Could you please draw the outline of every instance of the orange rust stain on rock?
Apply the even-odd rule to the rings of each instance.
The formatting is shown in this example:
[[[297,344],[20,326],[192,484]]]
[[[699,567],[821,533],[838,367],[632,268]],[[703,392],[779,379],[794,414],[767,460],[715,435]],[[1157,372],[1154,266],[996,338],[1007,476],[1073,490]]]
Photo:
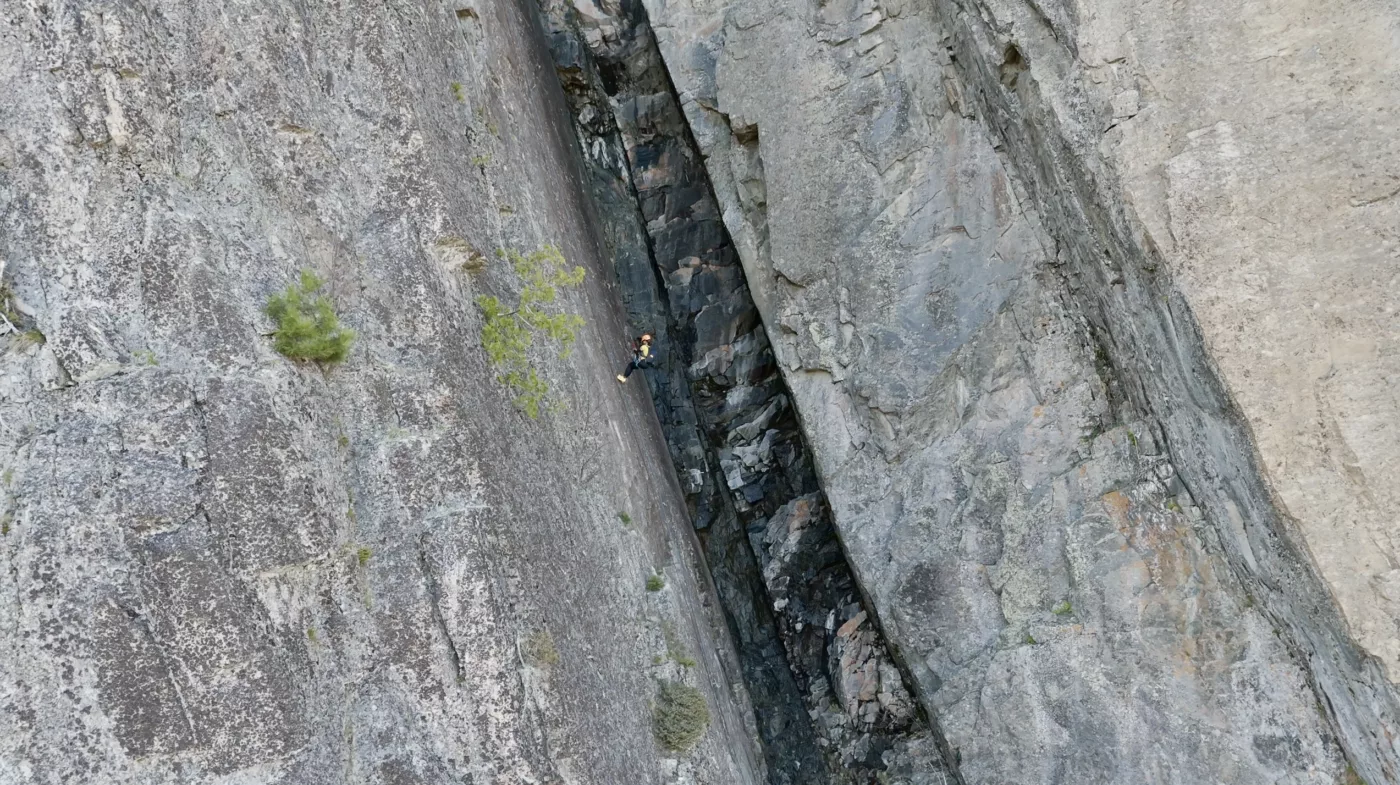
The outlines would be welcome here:
[[[842,625],[837,632],[837,636],[844,638],[850,637],[865,620],[867,616],[865,611],[863,610]]]
[[[1101,497],[1107,508],[1109,516],[1122,527],[1129,523],[1128,516],[1128,511],[1131,505],[1131,500],[1121,492],[1111,491]]]

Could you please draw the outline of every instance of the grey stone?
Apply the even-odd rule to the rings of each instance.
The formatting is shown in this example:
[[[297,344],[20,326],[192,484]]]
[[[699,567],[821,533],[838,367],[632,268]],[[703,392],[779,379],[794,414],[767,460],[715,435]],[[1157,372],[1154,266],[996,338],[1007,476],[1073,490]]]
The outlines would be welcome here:
[[[1395,754],[1378,729],[1393,726],[1392,689],[1357,652],[1266,495],[1250,440],[1237,423],[1200,340],[1237,352],[1236,376],[1249,374],[1236,338],[1207,320],[1196,336],[1187,308],[1197,300],[1216,308],[1218,324],[1238,324],[1215,252],[1170,251],[1197,273],[1178,294],[1159,267],[1167,214],[1147,162],[1174,163],[1181,184],[1195,175],[1217,206],[1169,220],[1200,229],[1224,250],[1269,234],[1268,224],[1224,222],[1249,159],[1227,156],[1227,132],[1201,118],[1191,136],[1116,130],[1100,150],[1102,129],[1144,123],[1166,99],[1135,68],[1187,84],[1187,74],[1213,84],[1174,92],[1171,125],[1206,112],[1225,66],[1197,70],[1191,30],[1224,40],[1211,12],[1010,2],[722,4],[699,0],[648,0],[660,43],[811,448],[853,569],[969,782],[1335,782],[1346,769],[1338,739],[1367,780],[1392,781]],[[1261,69],[1231,107],[1266,106],[1271,92]],[[1371,109],[1385,104],[1378,79],[1354,76]],[[1263,45],[1267,35],[1234,20],[1224,28]],[[1299,319],[1303,311],[1283,301],[1284,313],[1257,320]],[[1172,205],[1197,204],[1184,184]],[[1370,396],[1371,365],[1356,388]]]
[[[769,558],[750,537],[789,502],[814,491],[816,479],[767,340],[732,246],[722,231],[717,245],[712,227],[720,227],[720,210],[710,193],[699,150],[695,149],[639,5],[616,10],[554,1],[544,4],[542,19],[549,30],[574,30],[589,45],[599,76],[594,81],[574,77],[571,48],[560,52],[561,82],[571,97],[582,150],[621,148],[626,152],[626,169],[599,160],[598,178],[625,180],[636,190],[636,214],[645,220],[651,262],[664,294],[635,274],[624,273],[632,318],[639,328],[657,322],[664,301],[669,349],[659,356],[664,372],[650,378],[664,420],[695,422],[711,452],[716,479],[691,485],[690,504],[724,608],[738,630],[741,656],[773,783],[863,782],[892,775],[878,754],[887,749],[907,770],[907,777],[890,782],[924,781],[947,772],[938,756],[929,757],[928,733],[921,722],[882,723],[873,735],[853,736],[843,730],[849,718],[832,725],[822,718],[847,716],[826,691],[832,663],[827,658],[829,630],[811,623],[841,609],[845,618],[859,611],[856,588],[828,522],[784,557],[798,570],[811,570],[804,583],[793,584],[786,574],[769,583]],[[587,108],[609,104],[615,108],[615,133],[587,119]],[[626,205],[612,203],[601,219],[608,225],[633,225],[638,222]],[[587,32],[600,12],[611,17],[606,27],[623,32],[611,43]],[[695,443],[683,428],[667,430],[672,446]],[[862,711],[867,723],[875,723],[881,706],[870,700]],[[750,179],[749,199],[762,199],[761,182]],[[673,384],[683,374],[689,390]],[[629,251],[626,266],[637,264]],[[678,462],[678,472],[693,471]]]
[[[0,782],[547,783],[1314,783],[1399,781],[1394,509],[1397,490],[1394,229],[1398,212],[1393,9],[1377,0],[1328,5],[1033,0],[609,0],[315,5],[294,1],[165,4],[70,0],[0,9],[0,355],[0,643]],[[543,373],[570,408],[529,422],[491,378],[473,299],[513,285],[480,251],[550,243],[591,273],[565,303],[588,318],[572,358],[547,359]],[[347,364],[331,369],[293,364],[271,350],[261,305],[302,267],[318,270],[358,343]],[[646,707],[661,679],[687,679],[706,691],[715,724],[694,754],[674,757],[653,744]],[[627,333],[657,332],[657,365],[618,387]],[[556,638],[562,661],[547,669],[524,663],[518,641],[543,629]],[[637,577],[662,569],[667,589],[648,593]]]
[[[0,252],[7,323],[0,331],[0,725],[0,783],[296,783],[755,783],[767,781],[729,627],[719,611],[661,433],[642,393],[611,378],[626,357],[626,334],[558,90],[535,20],[514,3],[195,2],[160,5],[79,1],[0,7]],[[534,249],[549,242],[589,272],[583,288],[561,294],[566,308],[587,318],[571,359],[542,358],[543,374],[569,408],[533,421],[516,411],[486,362],[474,297],[513,286],[498,261],[476,274],[459,268],[471,249]],[[334,369],[294,363],[274,352],[262,306],[306,267],[321,273],[343,322],[359,334],[348,361]],[[661,678],[684,678],[705,692],[714,722],[698,749],[681,759],[654,743],[648,705]],[[561,658],[544,676],[523,664],[516,642],[539,630],[550,631]],[[668,629],[695,666],[654,665]],[[637,577],[665,569],[664,598]]]

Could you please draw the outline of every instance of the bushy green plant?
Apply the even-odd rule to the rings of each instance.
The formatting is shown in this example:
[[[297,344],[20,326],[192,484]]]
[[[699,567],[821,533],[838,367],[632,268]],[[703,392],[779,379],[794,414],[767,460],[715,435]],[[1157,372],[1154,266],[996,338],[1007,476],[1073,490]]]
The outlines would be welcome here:
[[[663,589],[665,585],[665,581],[662,575],[656,574],[651,574],[646,581],[646,589],[650,592],[657,592]]]
[[[270,298],[264,312],[275,322],[274,347],[283,355],[296,360],[308,360],[327,363],[338,363],[346,358],[355,337],[354,332],[341,326],[328,297],[319,293],[324,282],[311,270],[303,270],[297,283],[290,285],[285,291]]]
[[[481,295],[476,300],[483,316],[482,344],[498,373],[498,380],[510,387],[516,395],[515,403],[532,418],[538,418],[540,410],[549,400],[549,388],[532,362],[531,350],[537,335],[559,345],[559,357],[566,358],[569,354],[578,329],[584,324],[582,317],[569,312],[555,312],[550,306],[555,303],[559,287],[577,287],[584,280],[585,270],[578,266],[568,269],[562,253],[554,246],[547,246],[527,256],[513,250],[500,250],[497,255],[506,259],[522,284],[518,300],[514,307],[507,307],[497,296]]]
[[[703,694],[697,689],[683,683],[666,681],[660,685],[659,694],[653,710],[653,726],[655,737],[665,748],[684,753],[694,747],[704,736],[710,722],[710,713]]]
[[[18,330],[18,324],[24,319],[17,306],[17,297],[9,283],[0,283],[0,313],[13,329]]]

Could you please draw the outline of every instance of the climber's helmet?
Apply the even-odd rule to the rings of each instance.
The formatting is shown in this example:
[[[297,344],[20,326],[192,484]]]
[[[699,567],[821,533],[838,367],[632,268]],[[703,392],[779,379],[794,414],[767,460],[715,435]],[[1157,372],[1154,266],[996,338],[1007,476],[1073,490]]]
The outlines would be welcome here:
[[[652,334],[645,334],[641,336],[641,341],[645,343],[652,340]]]

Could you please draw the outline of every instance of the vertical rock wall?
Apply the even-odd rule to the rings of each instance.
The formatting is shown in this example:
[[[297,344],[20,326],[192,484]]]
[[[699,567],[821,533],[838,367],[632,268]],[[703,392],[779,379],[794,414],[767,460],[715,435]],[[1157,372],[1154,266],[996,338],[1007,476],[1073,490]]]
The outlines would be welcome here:
[[[611,380],[623,357],[623,318],[589,218],[566,112],[532,12],[513,3],[69,2],[0,6],[0,241],[6,323],[0,342],[0,649],[0,783],[38,783],[758,783],[766,780],[738,667],[655,419],[642,392]],[[520,284],[491,251],[556,244],[589,278],[560,305],[587,318],[571,359],[540,354],[542,372],[567,409],[532,421],[514,408],[481,351],[476,294],[510,295]],[[317,270],[357,342],[344,365],[295,364],[273,351],[262,306],[303,268]],[[652,705],[663,680],[683,680],[705,692],[713,723],[695,752],[675,755],[652,740]],[[654,569],[666,576],[663,591],[645,589]]]
[[[1392,432],[1397,428],[1397,234],[1400,147],[1391,131],[1400,95],[1394,56],[1397,27],[1394,9],[1377,3],[1248,2],[1225,8],[1186,8],[1174,3],[952,3],[931,5],[946,28],[955,71],[970,87],[965,98],[995,128],[1011,163],[1043,208],[1065,276],[1121,382],[1121,395],[1161,424],[1181,472],[1231,565],[1310,670],[1319,698],[1358,772],[1369,782],[1400,782],[1400,710],[1395,689],[1396,623],[1392,496],[1400,481]]]
[[[636,782],[1396,783],[1395,600],[1396,378],[1396,17],[1381,0],[1252,0],[1220,8],[1156,0],[645,0],[654,28],[637,2],[174,3],[17,1],[0,8],[0,624],[0,782],[261,783]],[[519,414],[485,362],[474,298],[519,288],[491,251],[547,244],[590,273],[562,305],[588,318],[572,358],[542,357],[544,376],[568,408],[533,421]],[[305,267],[318,271],[358,343],[342,367],[299,366],[272,351],[262,305]],[[714,722],[694,753],[665,751],[651,737],[657,685],[676,679],[703,690]],[[652,419],[640,384],[616,385],[629,331],[662,333],[659,367],[645,376],[662,421]],[[543,10],[554,62],[542,51],[535,11]]]
[[[562,83],[572,107],[605,234],[610,239],[635,331],[660,334],[657,369],[643,374],[650,383],[721,600],[732,625],[774,783],[861,782],[947,782],[940,752],[863,601],[829,520],[812,464],[716,202],[640,4],[560,3],[542,5]]]
[[[1219,76],[1194,65],[1190,31],[1211,29],[1209,15],[1134,13],[1126,24],[1109,5],[933,2],[718,3],[705,0],[654,0],[647,8],[803,424],[851,564],[971,782],[1334,782],[1351,776],[1334,732],[1366,779],[1392,782],[1389,684],[1349,641],[1329,593],[1272,507],[1248,440],[1191,322],[1192,295],[1229,302],[1232,290],[1173,289],[1161,246],[1125,216],[1153,193],[1119,191],[1089,142],[1140,113],[1152,73],[1134,89],[1110,87],[1133,41],[1146,41],[1157,60],[1209,80]],[[1346,257],[1379,276],[1384,239],[1376,221],[1377,240]],[[1382,82],[1348,71],[1373,109],[1385,105]],[[1113,164],[1133,172],[1159,149],[1126,146]],[[1184,80],[1162,96],[1207,115]],[[1246,178],[1211,177],[1220,193],[1240,193]],[[1226,130],[1200,131],[1173,143],[1200,146]],[[1175,161],[1183,176],[1208,171],[1190,160]],[[1283,25],[1287,10],[1251,9]],[[1183,181],[1178,201],[1202,196]],[[1181,264],[1202,264],[1183,248]],[[1264,44],[1254,29],[1241,42]]]

